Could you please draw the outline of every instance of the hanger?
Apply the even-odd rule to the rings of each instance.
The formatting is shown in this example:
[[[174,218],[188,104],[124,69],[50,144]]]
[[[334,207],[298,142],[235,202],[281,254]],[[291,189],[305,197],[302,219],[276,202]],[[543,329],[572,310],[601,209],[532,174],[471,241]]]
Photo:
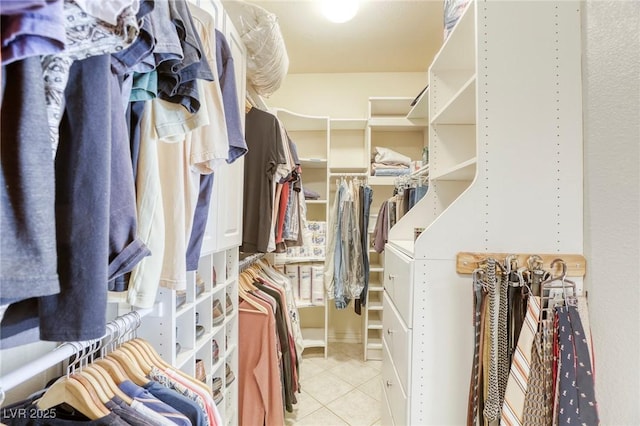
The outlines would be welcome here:
[[[252,297],[250,293],[240,286],[238,288],[239,297],[240,297],[259,312],[264,313],[262,314],[268,315],[267,308],[258,302]],[[249,312],[255,312],[255,311],[242,308],[239,308],[240,311]]]
[[[90,382],[85,378],[75,374],[70,374],[75,368],[76,361],[67,368],[67,375],[62,377],[55,382],[50,388],[46,390],[42,397],[37,400],[35,404],[41,410],[47,410],[51,408],[62,404],[66,404],[72,407],[90,419],[95,420],[107,416],[110,412],[100,400],[97,394],[93,391],[90,384],[85,387],[85,385]],[[80,360],[79,353],[75,352]]]
[[[123,400],[127,405],[132,405],[133,399],[124,393],[117,385],[113,379],[105,369],[101,366],[91,362],[91,364],[85,368],[84,372],[95,377],[99,381],[103,384],[103,388],[105,388],[106,393],[112,398],[116,396]]]
[[[245,113],[248,113],[253,107],[249,101],[250,100],[245,100]]]
[[[567,272],[566,264],[561,258],[556,258],[551,263],[551,269],[554,269],[559,262],[562,268],[562,272],[560,276],[554,276],[552,273],[546,280],[542,281],[541,286],[542,290],[546,290],[556,288],[562,288],[563,303],[568,306],[573,305],[575,306],[576,300],[576,283],[566,278]],[[567,288],[571,288],[574,290],[570,296],[567,292]],[[560,301],[556,298],[555,301],[557,305]],[[553,284],[559,280],[560,284]],[[546,299],[551,299],[548,295]]]
[[[76,374],[63,377],[54,383],[36,403],[37,407],[41,410],[47,410],[58,405],[63,404],[69,405],[90,419],[96,420],[106,416],[111,412],[101,403],[97,402],[97,396],[91,395],[90,391],[85,388],[77,378]]]

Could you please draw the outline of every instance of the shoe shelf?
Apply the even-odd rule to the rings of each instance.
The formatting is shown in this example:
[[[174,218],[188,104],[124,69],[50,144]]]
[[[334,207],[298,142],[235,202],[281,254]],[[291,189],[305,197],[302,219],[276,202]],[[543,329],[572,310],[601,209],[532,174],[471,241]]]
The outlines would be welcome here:
[[[187,273],[187,290],[183,293],[161,287],[157,300],[157,317],[151,317],[140,326],[139,335],[152,343],[160,355],[168,362],[177,368],[195,377],[196,361],[202,361],[206,375],[206,385],[215,387],[214,381],[218,376],[222,382],[221,392],[224,400],[228,400],[231,405],[226,402],[217,404],[223,422],[227,425],[228,418],[226,412],[236,413],[238,387],[229,386],[225,388],[226,366],[237,376],[238,359],[237,342],[237,306],[237,302],[238,247],[206,254],[200,259],[197,271]],[[217,345],[218,359],[216,360],[213,343],[214,339]],[[231,305],[228,310],[226,306],[228,301]]]

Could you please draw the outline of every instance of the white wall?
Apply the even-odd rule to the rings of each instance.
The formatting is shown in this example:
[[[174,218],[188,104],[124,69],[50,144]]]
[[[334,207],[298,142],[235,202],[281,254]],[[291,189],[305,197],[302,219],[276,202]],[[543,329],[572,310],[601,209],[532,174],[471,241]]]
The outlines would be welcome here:
[[[584,137],[585,184],[584,193],[585,254],[588,262],[585,283],[589,293],[590,317],[596,356],[596,393],[603,425],[636,425],[640,424],[640,214],[640,170],[640,2],[589,0],[586,4],[583,20],[583,32]]]
[[[346,73],[324,74],[292,74],[287,76],[279,90],[266,100],[269,107],[280,107],[302,114],[328,116],[335,118],[365,118],[368,114],[368,97],[415,97],[425,87],[427,80],[427,72],[422,73]]]

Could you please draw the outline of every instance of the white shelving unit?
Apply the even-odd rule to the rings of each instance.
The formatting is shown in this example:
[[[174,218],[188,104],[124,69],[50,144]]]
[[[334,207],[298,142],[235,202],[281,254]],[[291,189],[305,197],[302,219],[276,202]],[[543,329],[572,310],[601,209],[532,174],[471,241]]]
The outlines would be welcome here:
[[[296,145],[301,165],[303,186],[319,193],[321,197],[319,200],[306,200],[308,220],[327,222],[329,207],[329,199],[330,195],[328,187],[329,179],[329,117],[303,115],[283,109],[274,108],[273,112],[281,121],[289,136]],[[324,299],[321,304],[313,303],[298,304],[304,348],[322,348],[325,358],[327,354],[328,330],[329,314],[326,293],[324,291]],[[292,257],[280,254],[275,257],[277,263],[291,264],[298,263],[310,263],[315,265],[324,264],[324,257]]]
[[[414,98],[404,97],[373,97],[369,99],[369,117],[367,121],[366,144],[366,150],[369,161],[374,154],[376,147],[386,147],[409,157],[413,160],[422,160],[423,147],[427,146],[428,134],[427,88],[415,106],[410,106]],[[363,323],[364,349],[364,359],[382,359],[382,337],[383,331],[380,325],[383,320],[384,262],[385,255],[370,249],[370,279],[368,295],[369,301],[365,310]],[[374,198],[371,209],[371,214],[377,214],[383,201],[392,196],[397,176],[368,176],[368,182],[374,191]]]
[[[556,253],[583,253],[582,214],[582,155],[580,3],[571,1],[524,2],[471,1],[429,69],[429,107],[430,181],[428,194],[391,229],[385,257],[383,340],[383,424],[457,425],[466,423],[467,393],[473,354],[473,328],[469,319],[472,312],[471,279],[456,273],[455,262],[457,252]],[[415,227],[426,228],[414,242]]]

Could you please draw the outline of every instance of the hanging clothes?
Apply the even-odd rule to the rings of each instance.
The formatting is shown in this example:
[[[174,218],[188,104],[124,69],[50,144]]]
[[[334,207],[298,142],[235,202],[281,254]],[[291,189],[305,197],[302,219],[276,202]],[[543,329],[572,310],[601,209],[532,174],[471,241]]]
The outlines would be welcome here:
[[[348,182],[343,178],[339,181],[332,210],[329,217],[328,236],[328,241],[326,257],[329,261],[325,261],[325,286],[330,298],[334,300],[337,309],[345,309],[352,299],[359,299],[366,285],[365,270],[365,263],[368,264],[368,250],[364,250],[361,235],[368,230],[361,228],[366,221],[359,219],[364,212],[364,208],[360,209],[361,203],[370,205],[369,190],[362,192],[368,197],[364,200],[360,200],[360,182],[352,180]]]

